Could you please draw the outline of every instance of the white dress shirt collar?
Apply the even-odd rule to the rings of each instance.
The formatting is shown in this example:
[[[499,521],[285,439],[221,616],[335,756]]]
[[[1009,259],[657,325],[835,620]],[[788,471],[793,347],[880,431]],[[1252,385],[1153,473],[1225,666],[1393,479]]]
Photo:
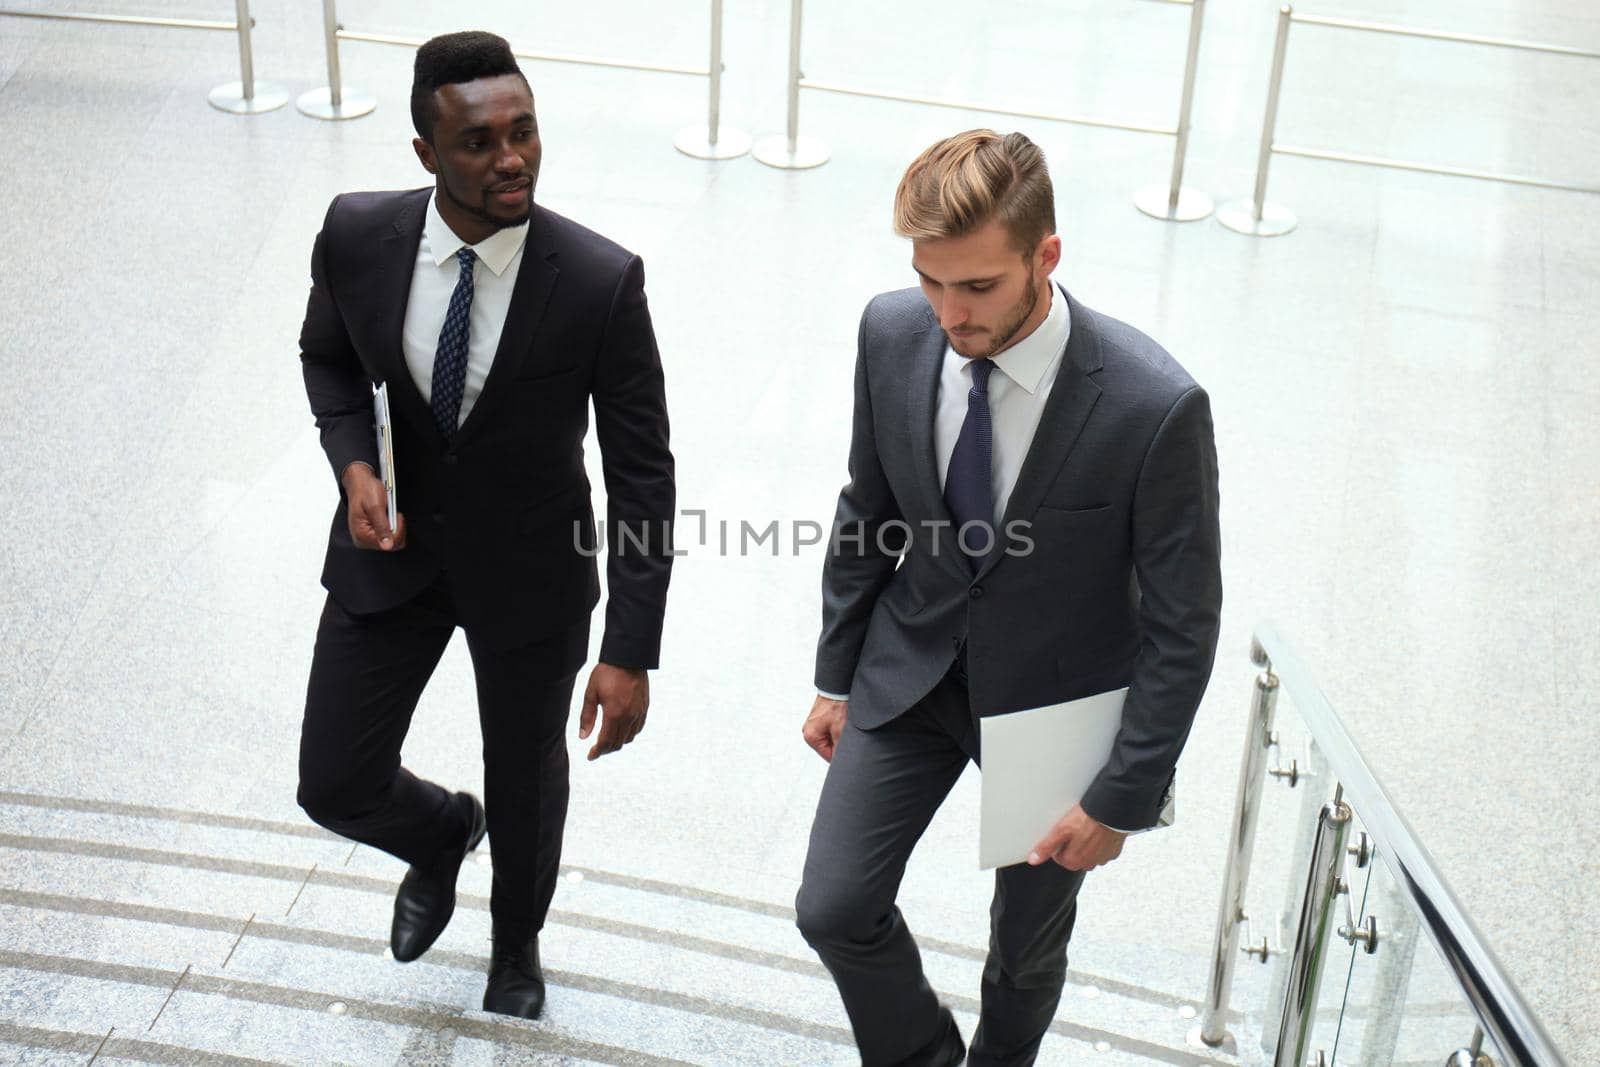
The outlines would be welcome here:
[[[1070,333],[1070,317],[1064,296],[1056,291],[1056,287],[1052,282],[1047,288],[1051,303],[1046,317],[1032,333],[993,358],[994,365],[1030,395],[1036,392],[1045,374],[1063,353]]]
[[[480,261],[497,277],[502,275],[526,240],[529,224],[525,222],[518,226],[499,229],[478,244],[471,246]],[[442,266],[456,256],[457,252],[467,244],[450,227],[437,209],[437,194],[430,194],[425,223],[425,232],[435,265]]]

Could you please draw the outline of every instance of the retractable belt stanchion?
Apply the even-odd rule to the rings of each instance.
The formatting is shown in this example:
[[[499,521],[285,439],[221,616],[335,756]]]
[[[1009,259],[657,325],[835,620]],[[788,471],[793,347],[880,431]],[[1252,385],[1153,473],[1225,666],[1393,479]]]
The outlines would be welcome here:
[[[278,86],[255,80],[251,32],[253,25],[247,0],[236,0],[236,20],[231,22],[148,16],[69,12],[43,12],[0,8],[0,17],[16,17],[55,21],[88,22],[231,32],[237,32],[240,58],[240,80],[217,87],[209,93],[208,99],[213,107],[235,114],[257,114],[274,110],[287,104],[288,94]]]
[[[1298,222],[1295,215],[1285,207],[1266,202],[1266,191],[1289,32],[1293,19],[1293,7],[1285,5],[1280,8],[1271,74],[1259,153],[1254,195],[1251,200],[1237,200],[1224,205],[1218,211],[1218,221],[1231,230],[1253,236],[1275,236],[1290,233]]]
[[[513,48],[513,54],[522,59],[650,73],[709,78],[710,83],[708,121],[706,127],[695,126],[679,132],[674,144],[685,154],[707,159],[729,159],[748,151],[750,138],[744,133],[721,124],[722,32],[722,0],[711,0],[710,60],[706,68],[585,55],[537,52]],[[328,88],[305,94],[298,103],[301,110],[316,117],[328,119],[354,118],[369,113],[375,106],[369,94],[341,86],[339,41],[352,41],[417,48],[426,42],[420,38],[347,29],[337,21],[334,0],[323,0],[330,83]]]
[[[274,110],[285,105],[288,99],[288,92],[276,86],[256,81],[254,74],[252,36],[253,20],[250,14],[248,0],[236,0],[236,24],[239,48],[241,77],[239,82],[226,84],[213,89],[208,96],[209,103],[218,109],[236,114],[256,114]]]
[[[1219,221],[1232,230],[1254,236],[1273,236],[1289,232],[1295,225],[1295,215],[1284,207],[1265,201],[1269,162],[1273,153],[1298,157],[1571,192],[1600,194],[1600,185],[1558,181],[1526,175],[1489,171],[1276,143],[1274,135],[1289,29],[1296,22],[1310,26],[1588,59],[1600,59],[1600,52],[1572,47],[1383,23],[1298,14],[1288,5],[1281,8],[1253,200],[1232,202],[1218,211]]]
[[[791,0],[790,57],[788,80],[788,122],[786,134],[760,139],[753,153],[760,162],[781,169],[803,169],[819,166],[830,158],[825,143],[799,133],[799,98],[802,90],[1008,116],[1175,137],[1177,141],[1170,183],[1141,191],[1134,197],[1136,205],[1152,217],[1173,221],[1189,221],[1206,217],[1213,208],[1209,196],[1182,185],[1203,19],[1204,0],[1166,0],[1192,8],[1188,52],[1177,128],[1094,116],[1002,107],[976,102],[807,79],[801,69],[803,17],[802,0]]]
[[[339,49],[339,33],[342,28],[338,22],[335,0],[323,0],[324,24],[328,74],[328,86],[303,93],[297,100],[297,107],[302,113],[315,118],[332,121],[352,119],[367,115],[375,109],[376,102],[372,95],[364,90],[345,87],[342,83]]]
[[[1153,185],[1140,190],[1134,197],[1135,205],[1146,215],[1166,221],[1197,221],[1210,215],[1213,209],[1213,200],[1203,192],[1183,186],[1183,175],[1191,125],[1192,109],[1204,13],[1205,0],[1192,0],[1188,46],[1171,176],[1168,186]]]
[[[787,134],[764,138],[756,144],[753,155],[761,163],[780,169],[807,169],[819,166],[829,161],[829,152],[825,144],[813,138],[801,136],[799,132],[799,95],[804,75],[800,68],[803,19],[803,0],[791,0],[789,81],[788,90]]]
[[[711,0],[708,119],[705,126],[690,126],[680,131],[673,142],[678,151],[695,158],[717,160],[736,158],[751,150],[751,137],[742,131],[721,126],[721,85],[724,66],[722,59],[723,17],[723,0]]]

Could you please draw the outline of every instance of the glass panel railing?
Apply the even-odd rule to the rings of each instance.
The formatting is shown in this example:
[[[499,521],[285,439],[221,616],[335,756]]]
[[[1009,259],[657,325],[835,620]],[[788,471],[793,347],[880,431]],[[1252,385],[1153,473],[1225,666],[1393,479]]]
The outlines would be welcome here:
[[[1374,941],[1370,952],[1363,943],[1353,956],[1339,1030],[1329,1062],[1350,1067],[1389,1067],[1394,1064],[1442,1064],[1460,1049],[1471,1049],[1479,1021],[1454,975],[1446,967],[1442,956],[1427,939],[1383,855],[1377,854],[1363,878],[1368,888],[1357,912],[1360,929]],[[1501,1064],[1509,1062],[1492,1042],[1483,1039],[1476,1055],[1488,1055],[1488,1063]]]
[[[1269,624],[1258,629],[1252,655],[1262,671],[1256,680],[1206,1004],[1194,1042],[1236,1051],[1240,1062],[1302,1067],[1447,1063],[1461,1067],[1563,1067],[1565,1062],[1435,868],[1431,857],[1377,781],[1352,738],[1286,639]]]

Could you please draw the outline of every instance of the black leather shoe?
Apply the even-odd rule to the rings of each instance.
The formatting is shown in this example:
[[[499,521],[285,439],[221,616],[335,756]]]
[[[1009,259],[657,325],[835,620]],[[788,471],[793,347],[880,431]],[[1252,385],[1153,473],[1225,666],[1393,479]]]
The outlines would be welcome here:
[[[521,935],[497,926],[494,931],[494,943],[483,1006],[483,1011],[536,1020],[542,1011],[545,999],[545,988],[540,961],[537,935]]]
[[[456,901],[456,884],[460,868],[467,854],[476,849],[485,835],[486,819],[484,808],[476,798],[464,792],[456,794],[458,804],[470,804],[470,823],[468,832],[459,850],[452,850],[427,867],[412,865],[403,879],[396,895],[391,932],[391,952],[396,961],[409,962],[419,958],[434,944],[452,917]]]

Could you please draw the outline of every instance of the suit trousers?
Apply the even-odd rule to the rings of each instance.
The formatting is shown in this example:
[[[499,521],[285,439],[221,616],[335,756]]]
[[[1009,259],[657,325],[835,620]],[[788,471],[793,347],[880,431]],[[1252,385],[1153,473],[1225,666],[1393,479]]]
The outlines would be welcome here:
[[[918,948],[895,901],[910,853],[969,760],[978,760],[978,727],[960,678],[953,671],[911,709],[880,727],[866,731],[847,724],[837,744],[820,797],[796,906],[798,927],[833,976],[844,1003],[864,1065],[917,1064],[944,1031],[943,1010],[925,977]],[[1067,965],[1066,947],[1072,931],[1083,874],[1049,862],[1036,868],[1021,864],[997,870],[992,904],[990,945],[982,977],[981,1014],[967,1063],[974,1066],[1032,1064],[1060,999]]]
[[[355,616],[328,597],[317,633],[301,737],[298,801],[314,821],[335,832],[419,866],[428,866],[462,845],[468,832],[467,813],[447,789],[414,775],[401,764],[401,750],[417,703],[458,624],[447,577],[442,575],[415,598],[393,609]],[[569,794],[566,730],[576,673],[587,653],[588,617],[579,623],[505,652],[467,629],[466,638],[475,676],[484,765],[484,798],[494,871],[491,908],[495,922],[532,935],[542,927],[555,889]]]

